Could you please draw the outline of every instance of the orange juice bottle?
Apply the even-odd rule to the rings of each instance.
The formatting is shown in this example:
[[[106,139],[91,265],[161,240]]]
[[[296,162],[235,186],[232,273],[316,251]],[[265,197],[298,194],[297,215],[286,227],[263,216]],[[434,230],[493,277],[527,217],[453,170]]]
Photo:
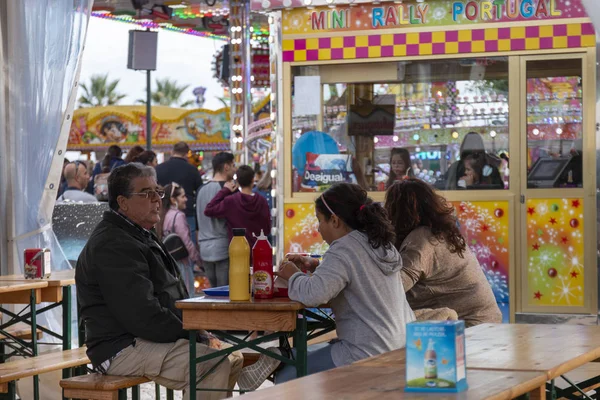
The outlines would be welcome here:
[[[245,236],[245,228],[233,228],[233,237],[230,243],[229,250],[229,294],[230,300],[239,301],[250,301],[250,248]]]

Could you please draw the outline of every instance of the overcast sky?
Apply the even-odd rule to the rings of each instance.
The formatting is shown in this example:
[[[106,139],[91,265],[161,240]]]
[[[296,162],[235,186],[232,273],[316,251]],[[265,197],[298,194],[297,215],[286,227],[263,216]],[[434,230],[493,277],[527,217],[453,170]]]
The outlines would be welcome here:
[[[211,65],[214,53],[221,48],[224,42],[178,33],[161,30],[158,37],[158,51],[157,70],[152,72],[152,81],[154,86],[155,78],[167,78],[175,79],[180,84],[186,84],[190,85],[182,97],[182,100],[195,100],[192,91],[194,87],[203,86],[207,88],[204,108],[213,109],[221,108],[222,104],[216,99],[223,96],[223,90],[220,84],[213,76]],[[127,70],[128,37],[128,31],[135,28],[134,25],[98,18],[91,16],[86,45],[83,56],[83,62],[80,81],[84,83],[89,82],[90,77],[95,74],[109,74],[109,79],[120,79],[116,91],[128,95],[119,103],[123,105],[134,104],[137,99],[145,99],[146,81],[146,73],[142,71]]]

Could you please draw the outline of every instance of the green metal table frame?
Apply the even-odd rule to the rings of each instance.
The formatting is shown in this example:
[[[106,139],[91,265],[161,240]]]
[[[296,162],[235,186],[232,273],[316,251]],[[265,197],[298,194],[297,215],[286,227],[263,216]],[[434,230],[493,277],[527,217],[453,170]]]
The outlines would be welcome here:
[[[0,362],[4,362],[9,357],[15,355],[21,355],[25,357],[34,357],[38,355],[38,347],[37,332],[38,329],[47,334],[62,340],[63,351],[71,349],[72,331],[71,326],[72,306],[71,285],[62,286],[62,300],[40,309],[36,309],[37,300],[36,289],[30,289],[30,302],[18,315],[0,306],[0,311],[12,319],[0,325],[0,334],[5,335],[8,339],[0,342]],[[63,334],[61,335],[45,327],[37,326],[37,316],[59,306],[62,306],[62,324]],[[31,341],[29,342],[13,336],[6,332],[7,328],[19,322],[23,322],[31,326]],[[0,394],[0,399],[4,398],[14,400],[16,396],[15,382],[9,382],[9,389],[7,394]],[[33,390],[34,400],[39,400],[39,378],[36,374],[33,378]],[[71,377],[71,369],[65,369],[63,372],[63,378],[67,378]],[[5,354],[6,345],[14,351],[9,354]]]
[[[245,338],[241,339],[225,331],[210,331],[216,335],[229,341],[233,346],[196,358],[196,346],[197,330],[189,330],[189,354],[190,358],[189,377],[189,400],[196,400],[196,391],[230,391],[226,389],[206,388],[197,388],[197,385],[234,351],[246,348],[276,359],[282,362],[296,367],[297,377],[307,376],[307,341],[329,332],[335,329],[335,320],[327,313],[320,311],[316,313],[310,310],[304,309],[298,312],[295,330],[288,332],[275,332],[265,336],[248,341],[249,333]],[[290,335],[293,335],[296,352],[295,358],[287,358],[258,346],[261,343],[279,339],[283,344]],[[197,380],[196,378],[196,364],[220,357],[222,359]],[[307,321],[308,317],[314,321]]]

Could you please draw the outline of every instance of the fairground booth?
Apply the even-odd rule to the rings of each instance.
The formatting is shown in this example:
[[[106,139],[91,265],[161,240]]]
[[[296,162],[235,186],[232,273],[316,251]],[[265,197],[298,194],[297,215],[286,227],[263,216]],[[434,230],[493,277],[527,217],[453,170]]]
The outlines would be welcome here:
[[[253,9],[278,9],[270,14],[272,45],[280,49],[276,67],[282,78],[275,82],[277,128],[284,141],[279,153],[281,217],[280,253],[295,251],[323,254],[326,246],[318,232],[313,201],[332,182],[351,181],[362,185],[375,200],[382,201],[390,179],[391,166],[399,160],[410,165],[410,173],[436,187],[454,206],[463,235],[482,266],[507,321],[562,321],[573,319],[595,323],[597,318],[596,165],[596,35],[580,0],[418,1],[371,2],[347,1],[253,1]],[[466,184],[456,161],[477,152],[482,184]]]

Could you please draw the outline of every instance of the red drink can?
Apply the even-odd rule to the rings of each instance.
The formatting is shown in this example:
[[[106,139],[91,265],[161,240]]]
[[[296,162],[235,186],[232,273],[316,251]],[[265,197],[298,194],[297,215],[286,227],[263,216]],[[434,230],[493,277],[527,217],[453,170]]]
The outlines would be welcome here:
[[[33,249],[24,249],[24,275],[26,279],[39,279],[44,277],[50,273],[50,266],[51,260],[50,253],[50,249],[33,248]]]

